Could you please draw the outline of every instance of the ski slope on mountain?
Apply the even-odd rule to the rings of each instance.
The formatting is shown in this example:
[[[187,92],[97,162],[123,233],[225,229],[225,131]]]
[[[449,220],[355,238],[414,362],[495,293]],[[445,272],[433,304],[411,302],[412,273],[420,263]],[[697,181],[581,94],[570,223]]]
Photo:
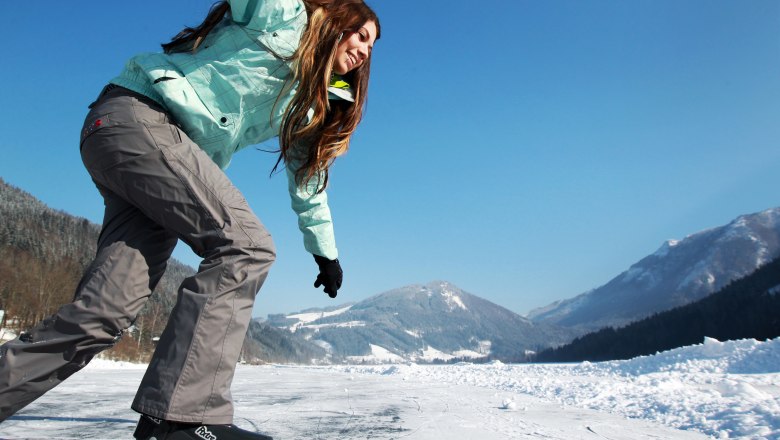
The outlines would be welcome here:
[[[702,439],[709,438],[780,439],[780,339],[763,342],[752,340],[721,342],[709,339],[702,344],[630,360],[598,363],[505,365],[500,363],[481,365],[467,363],[443,366],[421,366],[414,364],[361,366],[347,365],[313,367],[279,366],[240,366],[235,377],[236,425],[270,434],[279,439],[481,439]],[[130,438],[137,416],[128,408],[145,366],[97,361],[1,425],[0,438]]]

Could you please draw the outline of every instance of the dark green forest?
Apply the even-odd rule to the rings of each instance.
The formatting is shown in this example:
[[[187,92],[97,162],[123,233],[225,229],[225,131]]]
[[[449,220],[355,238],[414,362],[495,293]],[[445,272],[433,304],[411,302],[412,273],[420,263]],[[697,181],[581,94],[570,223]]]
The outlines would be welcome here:
[[[780,336],[780,257],[764,265],[748,276],[731,282],[719,291],[699,301],[652,316],[618,329],[606,328],[576,339],[570,344],[538,353],[533,362],[568,362],[618,360],[653,354],[678,347],[702,343],[705,336],[723,341],[749,338],[764,340]]]

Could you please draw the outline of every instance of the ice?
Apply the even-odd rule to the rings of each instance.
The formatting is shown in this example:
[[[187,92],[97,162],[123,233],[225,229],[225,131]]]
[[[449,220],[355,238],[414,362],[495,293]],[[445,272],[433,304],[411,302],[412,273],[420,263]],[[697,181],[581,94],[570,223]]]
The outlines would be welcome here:
[[[628,360],[596,363],[546,364],[463,363],[437,366],[406,363],[387,365],[278,366],[239,366],[233,386],[237,425],[269,434],[279,439],[317,438],[362,439],[555,439],[703,439],[707,438],[780,439],[780,339],[765,341],[748,340],[721,342],[709,338],[701,344]],[[0,426],[0,438],[130,438],[137,416],[128,408],[146,366],[97,360]]]

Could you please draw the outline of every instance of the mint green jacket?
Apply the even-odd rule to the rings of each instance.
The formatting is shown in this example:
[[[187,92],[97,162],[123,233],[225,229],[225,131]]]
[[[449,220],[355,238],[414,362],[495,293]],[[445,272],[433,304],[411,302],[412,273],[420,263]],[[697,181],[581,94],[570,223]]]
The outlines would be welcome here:
[[[121,74],[109,82],[148,96],[165,107],[192,140],[196,143],[223,169],[227,167],[236,151],[278,136],[282,115],[296,90],[280,95],[291,72],[289,58],[295,51],[307,22],[305,7],[300,0],[229,0],[232,17],[223,21],[210,33],[195,53],[142,53],[130,59]],[[315,178],[305,187],[296,186],[294,175],[295,164],[285,164],[292,209],[296,212],[306,251],[332,259],[338,257],[326,192],[316,194],[319,188]]]

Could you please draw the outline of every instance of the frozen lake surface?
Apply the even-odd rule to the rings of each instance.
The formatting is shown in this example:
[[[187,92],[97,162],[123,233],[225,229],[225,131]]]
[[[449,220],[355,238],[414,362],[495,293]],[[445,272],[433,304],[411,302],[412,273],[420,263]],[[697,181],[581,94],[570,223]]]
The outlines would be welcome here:
[[[780,439],[780,339],[764,342],[749,340],[720,343],[709,339],[703,344],[625,361],[544,365],[464,364],[444,366],[393,365],[300,367],[292,366],[239,366],[233,386],[237,425],[269,434],[278,439],[594,439],[662,439],[755,438]],[[146,366],[97,360],[0,426],[0,439],[40,438],[61,439],[71,438],[118,439],[130,438],[138,416],[128,408]]]

